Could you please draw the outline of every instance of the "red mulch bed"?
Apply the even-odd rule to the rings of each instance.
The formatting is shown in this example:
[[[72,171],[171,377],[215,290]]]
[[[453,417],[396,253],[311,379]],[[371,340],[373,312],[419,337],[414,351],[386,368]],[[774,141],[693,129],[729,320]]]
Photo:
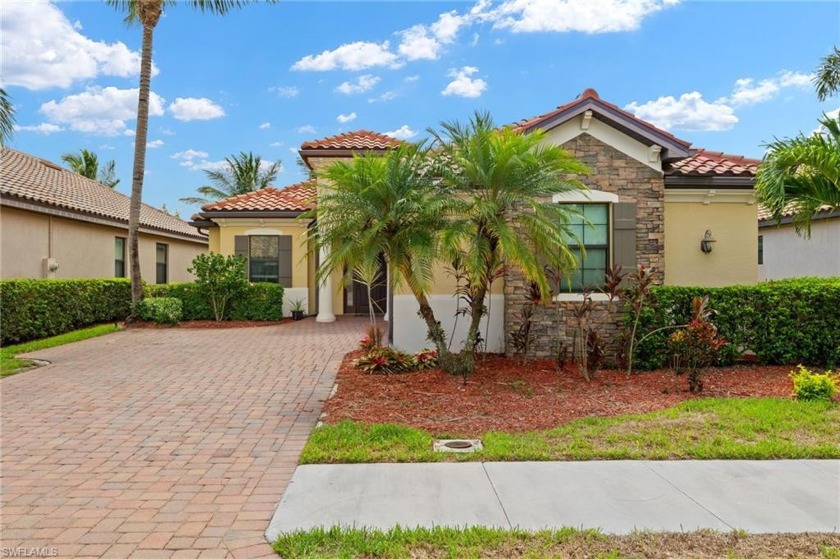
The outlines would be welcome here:
[[[326,419],[330,424],[345,419],[367,423],[398,423],[429,431],[434,435],[478,436],[489,430],[516,432],[548,429],[579,418],[649,412],[673,406],[685,400],[700,397],[787,397],[791,395],[790,366],[764,366],[742,365],[708,370],[703,379],[704,391],[698,395],[688,393],[686,378],[676,376],[669,370],[643,372],[627,377],[624,371],[598,370],[589,383],[575,370],[556,371],[553,360],[532,360],[524,365],[521,360],[492,355],[478,362],[477,372],[464,384],[463,379],[435,370],[396,375],[372,375],[356,369],[350,363],[363,352],[356,351],[346,355],[337,377],[338,391],[325,405]]]
[[[282,325],[294,321],[290,318],[286,318],[280,321],[233,321],[195,320],[182,322],[176,325],[166,325],[143,321],[136,321],[126,325],[129,328],[208,328],[212,329],[221,328],[244,328],[270,326]]]

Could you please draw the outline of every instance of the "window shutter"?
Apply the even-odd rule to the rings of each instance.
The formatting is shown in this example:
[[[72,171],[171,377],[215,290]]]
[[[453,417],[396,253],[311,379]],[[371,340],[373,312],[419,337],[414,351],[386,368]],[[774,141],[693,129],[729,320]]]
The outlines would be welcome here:
[[[279,236],[279,282],[282,287],[292,288],[292,236],[289,235]]]
[[[613,233],[614,255],[614,264],[623,266],[623,272],[632,273],[636,268],[636,204],[632,202],[626,203],[617,203],[613,205],[613,212],[614,222]]]
[[[242,256],[245,260],[245,264],[246,276],[250,278],[250,271],[248,263],[250,249],[249,236],[235,236],[234,243],[234,252],[235,256]]]

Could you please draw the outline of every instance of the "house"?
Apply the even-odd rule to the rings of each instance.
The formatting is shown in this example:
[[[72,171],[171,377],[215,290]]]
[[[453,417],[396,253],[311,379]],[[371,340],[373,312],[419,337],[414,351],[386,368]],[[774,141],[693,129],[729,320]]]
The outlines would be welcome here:
[[[564,147],[589,167],[593,174],[583,179],[591,190],[558,197],[552,202],[574,205],[588,217],[592,227],[578,226],[587,254],[580,267],[560,287],[558,294],[534,329],[537,355],[553,355],[559,339],[572,339],[569,309],[582,299],[581,288],[602,286],[605,269],[616,263],[628,271],[642,265],[654,271],[657,284],[711,286],[756,283],[759,274],[756,261],[757,213],[753,190],[757,160],[699,149],[602,99],[589,88],[576,99],[542,115],[515,124],[524,134],[540,129],[546,133],[546,141]],[[336,275],[318,287],[314,279],[319,259],[298,240],[310,224],[292,218],[317,205],[317,182],[310,181],[289,188],[249,194],[204,207],[193,224],[209,229],[211,249],[227,254],[263,251],[261,236],[279,236],[269,254],[285,254],[272,278],[282,278],[301,298],[305,293],[310,311],[318,313],[318,320],[329,321],[339,314],[364,312],[369,302],[354,288],[339,289]],[[528,287],[520,272],[507,270],[506,275],[493,283],[487,302],[488,313],[482,331],[487,351],[505,351],[511,334],[521,325],[521,308],[528,303]],[[362,152],[383,153],[399,144],[397,140],[369,131],[355,131],[302,144],[300,155],[315,172],[332,162]],[[412,295],[398,288],[390,294],[384,286],[374,297],[377,308],[384,308],[390,320],[393,344],[409,351],[428,346],[425,325],[417,315],[417,304]],[[456,317],[458,301],[454,294],[454,282],[440,265],[429,300],[445,330],[453,333],[453,348],[459,347],[466,332],[466,319]],[[606,309],[605,297],[594,296],[605,321],[614,323],[619,319]],[[251,263],[251,277],[260,268]]]
[[[0,259],[0,279],[38,278],[62,279],[128,277],[129,269],[127,236],[130,198],[93,180],[88,179],[56,164],[3,146],[0,152],[0,232],[2,252]],[[187,270],[196,255],[207,251],[207,236],[180,219],[144,204],[141,209],[141,221],[139,238],[142,276],[148,283],[164,283],[192,280]]]
[[[758,267],[760,280],[774,280],[795,277],[840,277],[840,210],[831,211],[827,206],[813,218],[809,237],[797,233],[792,222],[792,208],[787,208],[783,214],[781,221],[777,223],[766,208],[759,206],[758,217]]]

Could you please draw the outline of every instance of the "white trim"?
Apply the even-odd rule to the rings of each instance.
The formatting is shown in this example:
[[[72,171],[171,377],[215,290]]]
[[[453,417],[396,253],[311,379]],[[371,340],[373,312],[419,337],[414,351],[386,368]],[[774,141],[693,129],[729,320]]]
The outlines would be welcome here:
[[[253,229],[245,231],[242,235],[249,236],[282,236],[285,234],[279,229],[275,229],[261,228],[259,229]]]
[[[571,292],[561,293],[552,298],[554,302],[583,302],[584,298],[583,293]],[[609,302],[609,296],[604,293],[590,293],[590,299],[594,302]]]
[[[252,227],[263,228],[275,226],[289,226],[301,228],[307,227],[311,222],[311,220],[299,220],[295,218],[265,218],[243,217],[232,217],[226,218],[214,216],[210,218],[214,223],[220,227]]]
[[[552,200],[553,203],[585,203],[589,202],[606,203],[619,203],[619,196],[616,194],[599,190],[589,189],[591,190],[572,191],[553,195]]]
[[[702,188],[670,189],[666,188],[664,199],[665,203],[700,203],[707,205],[714,203],[740,203],[750,205],[755,204],[755,191],[752,189],[724,189]]]

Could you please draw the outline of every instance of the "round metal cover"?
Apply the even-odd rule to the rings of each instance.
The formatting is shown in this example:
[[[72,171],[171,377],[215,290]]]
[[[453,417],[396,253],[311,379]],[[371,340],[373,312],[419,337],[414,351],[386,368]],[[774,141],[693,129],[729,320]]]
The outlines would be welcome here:
[[[457,440],[453,441],[449,441],[443,444],[447,447],[455,449],[467,449],[472,447],[473,445],[471,442],[463,440]]]

